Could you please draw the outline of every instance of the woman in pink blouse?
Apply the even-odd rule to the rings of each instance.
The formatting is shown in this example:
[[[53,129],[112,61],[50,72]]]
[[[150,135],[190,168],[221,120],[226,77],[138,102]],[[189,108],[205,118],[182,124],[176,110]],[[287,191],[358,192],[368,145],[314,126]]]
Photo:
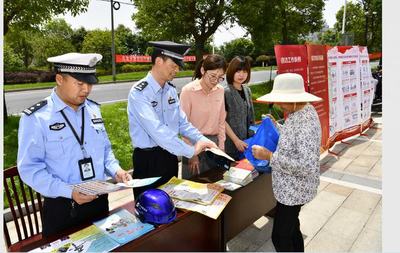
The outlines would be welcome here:
[[[226,61],[222,56],[215,54],[211,54],[206,57],[197,65],[193,79],[193,81],[184,86],[181,92],[180,97],[181,108],[186,114],[190,122],[204,135],[217,144],[220,149],[224,150],[225,134],[225,118],[226,116],[224,100],[224,89],[219,83],[223,81],[226,69]],[[186,179],[210,169],[206,161],[206,155],[203,153],[190,159],[183,158],[182,165],[182,178]]]
[[[252,151],[255,158],[263,160],[269,160],[272,171],[272,186],[275,197],[277,201],[276,212],[274,218],[273,229],[271,238],[277,252],[304,252],[304,242],[300,228],[299,213],[302,206],[310,201],[316,196],[319,183],[321,131],[320,121],[317,113],[314,107],[310,102],[315,102],[323,100],[322,99],[309,93],[305,92],[303,79],[301,75],[292,73],[279,74],[275,79],[272,92],[256,99],[260,101],[275,103],[288,115],[283,125],[275,123],[278,128],[280,135],[277,148],[274,153],[263,147],[256,145],[252,145]]]

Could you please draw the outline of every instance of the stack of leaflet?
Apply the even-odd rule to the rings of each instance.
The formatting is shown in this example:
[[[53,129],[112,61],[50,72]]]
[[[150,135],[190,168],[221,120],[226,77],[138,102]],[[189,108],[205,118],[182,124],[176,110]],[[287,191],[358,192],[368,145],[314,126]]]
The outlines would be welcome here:
[[[221,192],[225,189],[223,187],[216,184],[207,184],[190,181],[191,180],[180,179],[173,177],[165,184],[160,186],[159,189],[164,190],[172,199],[174,203],[176,208],[184,209],[193,211],[207,216],[216,220],[218,217],[231,199],[232,198],[228,195]]]
[[[235,167],[231,167],[230,169],[223,174],[223,179],[226,181],[231,182],[244,186],[248,184],[253,181],[252,172],[252,171],[240,168]]]

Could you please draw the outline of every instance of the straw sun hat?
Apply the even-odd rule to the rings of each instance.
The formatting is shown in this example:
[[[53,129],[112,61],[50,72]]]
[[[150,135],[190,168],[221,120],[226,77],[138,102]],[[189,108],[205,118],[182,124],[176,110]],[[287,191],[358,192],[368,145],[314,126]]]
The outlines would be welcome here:
[[[257,101],[274,102],[290,103],[303,102],[311,102],[322,101],[322,98],[318,97],[307,92],[305,92],[303,79],[301,75],[293,73],[284,73],[279,75],[274,78],[273,88],[271,92],[258,98]]]

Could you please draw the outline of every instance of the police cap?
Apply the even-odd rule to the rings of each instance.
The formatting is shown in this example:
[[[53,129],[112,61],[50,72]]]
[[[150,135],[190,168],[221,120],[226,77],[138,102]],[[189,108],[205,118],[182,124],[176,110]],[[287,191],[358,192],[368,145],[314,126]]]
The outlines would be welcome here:
[[[152,57],[154,60],[157,56],[164,55],[172,59],[176,64],[182,68],[183,68],[184,65],[183,60],[184,56],[189,50],[190,46],[169,41],[151,41],[147,44],[154,47]]]
[[[59,56],[51,57],[46,60],[49,62],[54,63],[54,68],[57,73],[64,73],[68,74],[78,80],[90,84],[95,84],[99,82],[96,76],[96,67],[97,62],[101,60],[103,55],[94,53],[81,54],[83,53],[67,53]]]

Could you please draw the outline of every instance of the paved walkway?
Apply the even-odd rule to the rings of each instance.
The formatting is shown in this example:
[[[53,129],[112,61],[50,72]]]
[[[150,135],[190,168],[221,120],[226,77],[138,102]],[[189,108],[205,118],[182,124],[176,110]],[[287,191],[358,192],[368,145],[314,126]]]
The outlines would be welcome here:
[[[304,238],[306,252],[382,252],[382,233],[381,226],[382,204],[382,170],[381,166],[382,148],[382,125],[381,116],[377,114],[374,118],[375,125],[366,132],[367,136],[356,136],[335,144],[331,149],[337,156],[326,152],[321,155],[321,180],[317,195],[315,199],[303,207],[300,213],[301,230]],[[250,251],[275,252],[271,239],[273,218],[262,217],[227,243],[227,250],[235,252],[244,251]],[[114,208],[133,200],[133,192],[129,189],[109,195],[110,209]]]

